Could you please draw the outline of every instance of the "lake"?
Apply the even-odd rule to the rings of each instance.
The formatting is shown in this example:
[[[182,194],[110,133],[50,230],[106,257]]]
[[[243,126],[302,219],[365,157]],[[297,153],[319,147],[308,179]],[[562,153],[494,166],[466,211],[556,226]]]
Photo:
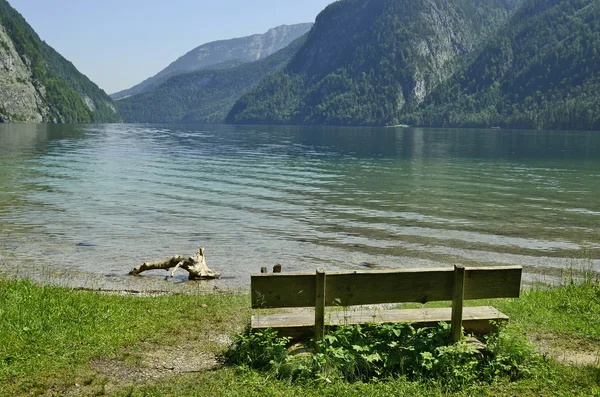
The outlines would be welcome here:
[[[0,268],[6,273],[85,288],[141,290],[164,290],[249,287],[249,275],[280,262],[285,271],[313,271],[318,267],[333,270],[451,266],[460,263],[468,266],[517,264],[525,266],[529,281],[540,277],[557,278],[570,268],[600,270],[600,133],[590,132],[433,129],[147,125],[0,125]],[[193,255],[199,247],[205,247],[208,266],[224,275],[220,281],[187,283],[185,270],[173,280],[164,280],[166,272],[156,272],[142,278],[127,277],[127,272],[138,264],[179,254]]]

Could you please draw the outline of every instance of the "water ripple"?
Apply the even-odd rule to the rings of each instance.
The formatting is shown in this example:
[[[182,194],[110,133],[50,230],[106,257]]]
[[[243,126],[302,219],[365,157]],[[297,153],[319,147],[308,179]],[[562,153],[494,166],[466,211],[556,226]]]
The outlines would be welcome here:
[[[0,126],[0,256],[23,265],[43,258],[44,266],[55,271],[101,274],[122,275],[139,262],[196,251],[197,246],[206,246],[209,264],[230,277],[220,285],[247,286],[250,272],[281,262],[286,270],[308,270],[320,266],[330,269],[354,269],[366,262],[386,267],[437,266],[462,261],[476,265],[514,263],[555,266],[572,264],[573,257],[597,261],[600,256],[600,232],[596,217],[600,214],[600,137],[591,133],[587,140],[580,140],[581,133],[555,132],[569,148],[569,157],[556,145],[541,153],[534,138],[551,139],[546,132],[515,131],[523,145],[516,155],[502,147],[503,140],[495,132],[470,130],[353,129],[335,128],[194,126],[103,125],[80,126]]]

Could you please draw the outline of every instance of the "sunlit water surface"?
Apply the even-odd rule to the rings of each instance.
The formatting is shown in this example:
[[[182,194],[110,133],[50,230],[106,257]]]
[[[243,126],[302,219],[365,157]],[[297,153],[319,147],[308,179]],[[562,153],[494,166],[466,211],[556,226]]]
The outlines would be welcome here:
[[[567,268],[600,270],[600,133],[589,132],[277,127],[107,125],[0,125],[0,266],[5,272],[73,285],[107,289],[248,288],[250,274],[280,262],[285,271],[313,271],[317,266],[332,270],[450,266],[459,263],[470,265],[524,265],[531,279],[534,274],[559,275]],[[205,247],[208,266],[223,274],[222,280],[188,284],[184,270],[174,280],[164,281],[165,272],[155,272],[144,278],[128,277],[127,272],[137,264],[181,254],[192,255],[200,247]]]

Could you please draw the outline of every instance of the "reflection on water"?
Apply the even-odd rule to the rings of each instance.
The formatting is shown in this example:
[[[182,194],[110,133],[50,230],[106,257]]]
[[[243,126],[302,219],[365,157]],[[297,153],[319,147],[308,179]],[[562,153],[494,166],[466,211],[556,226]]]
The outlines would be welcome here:
[[[248,274],[280,262],[286,271],[311,271],[319,265],[329,269],[360,269],[363,262],[378,267],[429,267],[463,263],[468,265],[513,263],[534,267],[600,266],[600,247],[600,133],[576,132],[348,128],[106,125],[0,125],[0,259],[27,275],[33,266],[43,266],[46,279],[57,273],[110,275],[108,285],[132,285],[131,279],[122,276],[137,263],[178,254],[193,254],[199,245],[206,247],[209,266],[228,276],[216,286],[248,286]]]

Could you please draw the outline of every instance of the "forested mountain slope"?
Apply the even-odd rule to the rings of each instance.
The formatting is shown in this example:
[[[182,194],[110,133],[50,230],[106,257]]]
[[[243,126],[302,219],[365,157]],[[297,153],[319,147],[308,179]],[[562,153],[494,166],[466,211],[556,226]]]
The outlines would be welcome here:
[[[527,0],[501,31],[468,66],[433,93],[422,106],[402,120],[413,125],[436,126],[496,126],[522,128],[568,129],[589,129],[600,130],[600,2],[596,0]]]
[[[518,4],[517,0],[340,0],[330,5],[319,15],[306,43],[282,71],[271,76],[237,102],[226,120],[233,123],[274,123],[360,125],[386,125],[398,123],[407,109],[414,109],[441,83],[447,80],[460,65],[460,61],[475,50],[479,44],[506,21],[510,13]]]
[[[283,25],[270,29],[265,34],[257,34],[245,37],[225,40],[221,40],[204,44],[190,51],[178,59],[154,76],[129,89],[118,92],[111,95],[114,99],[119,99],[149,91],[157,87],[168,79],[177,75],[204,69],[223,69],[243,63],[261,60],[283,49],[310,30],[312,23],[304,23],[293,25]]]
[[[68,61],[44,42],[39,37],[20,14],[5,0],[0,0],[0,121],[31,122],[111,122],[121,120],[111,98],[81,73]]]
[[[126,122],[147,123],[221,123],[237,99],[255,86],[267,76],[275,72],[288,63],[291,58],[305,41],[305,37],[301,37],[282,50],[264,59],[225,69],[207,70],[202,70],[173,77],[152,91],[123,99],[116,102],[120,112]]]

